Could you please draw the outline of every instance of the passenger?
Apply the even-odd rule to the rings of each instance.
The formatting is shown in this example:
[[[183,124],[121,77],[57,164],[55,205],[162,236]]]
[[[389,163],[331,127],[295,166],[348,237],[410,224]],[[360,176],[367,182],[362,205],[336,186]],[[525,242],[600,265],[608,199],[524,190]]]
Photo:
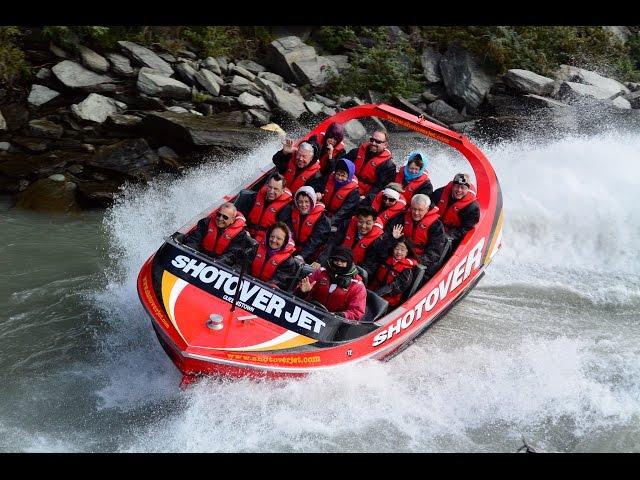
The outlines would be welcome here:
[[[283,175],[290,191],[295,192],[302,186],[309,185],[318,191],[322,191],[323,186],[320,172],[320,165],[317,160],[317,152],[315,147],[311,143],[301,142],[296,149],[293,145],[293,140],[289,139],[284,139],[282,150],[275,153],[272,159],[277,168],[279,173]]]
[[[344,128],[342,124],[333,121],[328,127],[324,133],[320,133],[309,139],[310,143],[314,142],[318,145],[319,155],[320,172],[325,182],[328,177],[334,170],[337,159],[341,158],[345,151],[345,146],[343,141],[344,137]]]
[[[334,173],[330,174],[323,195],[318,195],[318,200],[322,199],[331,222],[331,231],[334,232],[345,227],[358,207],[360,201],[359,184],[358,180],[355,176],[355,165],[350,160],[342,158],[337,161]]]
[[[200,220],[195,227],[185,237],[183,243],[225,263],[232,266],[237,262],[239,254],[252,246],[252,242],[246,229],[246,219],[231,202],[225,202],[208,216]]]
[[[384,226],[386,223],[404,212],[407,206],[406,200],[402,196],[403,190],[400,184],[393,182],[387,185],[384,190],[378,193],[373,200],[371,206],[377,213],[377,221]]]
[[[368,196],[370,200],[389,183],[394,180],[396,173],[396,168],[391,158],[392,154],[387,147],[387,132],[379,129],[372,134],[369,140],[363,143],[358,147],[350,151],[345,157],[353,161],[356,167],[356,174],[359,181],[361,200]]]
[[[406,201],[410,202],[414,194],[421,193],[427,195],[431,195],[433,191],[433,187],[426,170],[427,162],[427,155],[418,150],[414,150],[407,155],[405,164],[396,175],[394,181],[401,184],[404,189],[403,195]]]
[[[392,235],[384,235],[383,226],[376,221],[376,212],[370,207],[359,207],[356,213],[352,218],[346,230],[337,232],[328,242],[325,249],[319,257],[318,263],[311,264],[316,269],[330,257],[337,246],[341,245],[352,250],[354,263],[360,266],[367,272],[368,276],[372,276],[376,269],[378,264],[385,260],[388,248],[392,242]]]
[[[350,323],[358,323],[363,317],[365,313],[367,292],[361,278],[357,273],[353,260],[353,253],[346,247],[336,247],[328,261],[325,268],[319,268],[310,275],[302,279],[295,293],[309,301],[317,301],[326,307],[329,311],[341,316]]]
[[[321,247],[327,240],[330,234],[330,222],[328,218],[325,214],[325,207],[323,203],[317,201],[316,192],[309,186],[303,186],[295,193],[294,202],[286,207],[288,212],[285,222],[289,227],[292,233],[296,245],[296,249],[294,253],[295,258],[301,262],[307,263],[311,263],[317,256]]]
[[[251,275],[265,282],[271,283],[281,289],[286,290],[291,284],[297,272],[298,268],[292,256],[295,249],[295,244],[292,239],[288,228],[283,222],[278,222],[267,230],[264,240],[259,245],[251,262]]]
[[[447,244],[443,225],[439,218],[439,212],[437,207],[430,208],[431,203],[429,197],[423,194],[415,194],[412,199],[410,209],[401,217],[396,217],[393,222],[389,222],[386,227],[388,231],[402,225],[402,233],[411,240],[418,261],[426,267],[425,277],[430,278],[440,266]]]
[[[445,186],[440,188],[433,192],[431,198],[434,204],[438,206],[440,217],[444,226],[446,234],[452,239],[452,249],[455,249],[466,233],[478,223],[480,218],[480,207],[476,199],[476,190],[474,185],[470,181],[469,174],[459,173],[454,176],[454,179]]]
[[[264,233],[268,227],[279,221],[283,221],[287,212],[282,210],[289,204],[292,198],[291,192],[285,187],[286,183],[284,177],[278,173],[274,173],[269,178],[264,186],[250,199],[246,203],[249,212],[244,212],[248,219],[248,231],[255,240],[260,243],[264,237]]]
[[[410,288],[413,277],[412,269],[416,265],[415,254],[412,248],[411,241],[404,237],[401,232],[401,228],[394,230],[395,245],[391,248],[389,257],[378,269],[373,279],[369,285],[369,289],[388,301],[390,307],[394,307],[399,304],[405,291]]]

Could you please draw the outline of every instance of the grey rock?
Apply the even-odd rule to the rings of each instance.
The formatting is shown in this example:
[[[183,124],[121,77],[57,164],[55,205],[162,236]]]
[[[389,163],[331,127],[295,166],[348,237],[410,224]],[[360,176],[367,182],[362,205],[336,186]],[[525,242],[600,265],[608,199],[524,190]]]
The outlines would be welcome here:
[[[632,108],[630,102],[626,99],[620,96],[618,96],[612,100],[614,106],[625,109],[630,109]]]
[[[618,42],[624,44],[633,36],[633,34],[628,27],[624,26],[603,26],[602,28],[610,34],[611,34],[614,39]]]
[[[40,138],[31,137],[15,136],[13,138],[13,142],[21,147],[26,149],[32,152],[44,152],[48,148],[50,141]]]
[[[95,73],[70,60],[64,60],[52,67],[52,71],[58,80],[66,86],[72,88],[79,88],[98,85],[104,83],[109,83],[114,82],[112,78],[108,76]]]
[[[126,109],[128,105],[110,98],[92,92],[85,100],[77,104],[71,105],[71,110],[74,115],[80,119],[98,123],[102,123],[111,115]]]
[[[311,59],[302,59],[292,62],[292,68],[300,84],[310,84],[314,87],[324,87],[332,77],[338,75],[338,71],[334,64],[323,57],[317,56]]]
[[[550,78],[542,76],[528,70],[516,69],[512,69],[507,71],[504,77],[504,83],[523,93],[533,94],[542,96],[551,94],[553,90],[554,80]]]
[[[179,158],[178,154],[172,149],[170,147],[166,146],[161,146],[157,151],[157,153],[160,159],[165,160],[165,159],[170,160],[178,160]]]
[[[145,139],[140,138],[138,139],[129,139],[121,141],[111,145],[99,147],[95,155],[87,161],[88,165],[104,169],[111,170],[137,177],[140,170],[144,170],[148,167],[159,164],[159,159],[157,155],[149,146]]]
[[[164,60],[169,63],[174,63],[177,61],[175,56],[170,53],[166,52],[162,52],[158,53],[158,56]]]
[[[168,107],[167,110],[172,112],[179,113],[188,113],[189,111],[185,108],[178,106],[170,106],[172,107]]]
[[[566,104],[553,99],[533,94],[528,94],[523,97],[532,101],[534,105],[542,107],[555,108],[569,108],[569,105]]]
[[[189,50],[185,49],[182,49],[177,51],[177,53],[182,56],[185,57],[192,59],[197,59],[197,55],[193,52]]]
[[[257,75],[261,72],[267,71],[265,67],[251,60],[242,60],[237,62],[236,66],[245,69],[253,74]]]
[[[49,50],[57,57],[65,59],[69,57],[69,54],[65,51],[59,47],[51,43],[49,47]]]
[[[78,47],[81,59],[81,60],[84,65],[92,70],[102,73],[107,72],[109,68],[109,63],[106,58],[105,58],[94,51],[84,46],[81,45]]]
[[[140,91],[148,95],[157,96],[164,98],[187,99],[191,98],[191,88],[180,81],[158,74],[154,70],[146,68],[141,68],[138,75],[137,86]]]
[[[328,117],[335,115],[337,112],[337,110],[328,106],[324,106],[326,107],[323,107],[321,112]]]
[[[359,120],[355,119],[349,121],[344,124],[344,130],[345,136],[351,140],[355,143],[362,141],[367,134],[367,130]]]
[[[273,41],[268,48],[266,60],[266,64],[276,73],[280,75],[289,82],[301,83],[301,79],[297,75],[293,69],[293,62],[303,62],[307,60],[313,60],[317,55],[315,49],[311,46],[304,44],[300,38],[296,36],[286,36]]]
[[[108,120],[110,126],[122,128],[133,128],[138,126],[142,123],[142,118],[135,115],[118,114],[114,113],[114,114],[109,115]]]
[[[297,119],[307,110],[304,104],[304,99],[299,95],[287,92],[274,83],[264,79],[260,79],[265,88],[267,99],[277,108],[283,111]]]
[[[252,116],[254,125],[260,127],[266,125],[270,122],[271,116],[270,112],[258,109],[249,109],[248,112]]]
[[[256,79],[256,75],[252,73],[248,70],[238,65],[235,65],[231,70],[232,73],[235,73],[247,79],[252,82]]]
[[[580,97],[589,97],[597,99],[609,99],[611,92],[610,90],[605,90],[599,87],[592,85],[566,81],[561,84],[559,94],[559,98],[571,101],[579,100]]]
[[[29,121],[27,129],[28,134],[35,137],[47,138],[51,138],[56,139],[61,138],[64,132],[63,127],[55,123],[45,119],[35,119],[30,121]]]
[[[612,96],[616,94],[622,93],[624,94],[629,93],[629,89],[621,83],[613,79],[602,76],[595,72],[580,68],[567,65],[560,65],[560,67],[556,73],[556,77],[558,80],[570,82],[580,83],[593,86],[605,91],[608,92],[608,96]]]
[[[7,127],[7,123],[3,116],[1,110],[0,112],[0,131],[3,131],[8,129]]]
[[[634,92],[623,96],[623,98],[627,100],[630,104],[631,108],[638,109],[640,108],[640,90],[638,91],[634,91]]]
[[[0,151],[9,151],[11,148],[11,144],[8,142],[0,142]]]
[[[17,102],[0,106],[0,116],[3,117],[4,121],[0,120],[0,121],[4,126],[3,128],[11,132],[18,130],[26,124],[29,118],[29,112],[22,102]]]
[[[181,62],[176,65],[175,69],[179,76],[187,85],[191,86],[195,85],[197,81],[196,79],[198,71],[190,64],[185,62]]]
[[[448,124],[461,122],[465,120],[465,117],[459,113],[456,109],[447,104],[444,100],[436,100],[430,104],[426,107],[426,111],[437,118],[444,122]]]
[[[105,55],[111,64],[114,72],[119,75],[127,77],[131,77],[135,76],[135,73],[128,58],[120,54],[116,53],[109,53]]]
[[[304,104],[308,111],[313,115],[318,115],[321,113],[324,106],[326,106],[321,103],[312,101],[305,101]]]
[[[337,103],[333,100],[331,99],[315,93],[314,97],[317,101],[329,107],[333,107],[337,106]]]
[[[238,96],[238,100],[239,104],[245,107],[250,108],[259,108],[265,110],[269,110],[268,105],[262,97],[252,95],[248,92],[244,92]]]
[[[282,88],[284,85],[284,78],[281,76],[271,72],[260,72],[257,76],[261,79],[265,79],[270,81],[276,84]]]
[[[338,71],[342,71],[347,69],[350,65],[349,61],[349,57],[345,55],[326,55],[322,57],[330,62]]]
[[[214,96],[218,96],[220,93],[220,85],[216,78],[217,76],[212,72],[206,69],[203,69],[196,73],[195,79],[207,92]]]
[[[640,83],[630,82],[626,82],[625,84],[630,91],[632,92],[636,92],[640,90]]]
[[[212,57],[207,57],[201,62],[202,66],[210,70],[214,73],[218,75],[222,74],[221,68],[219,63],[218,60]],[[226,70],[226,62],[225,64],[225,72]]]
[[[228,69],[228,61],[226,57],[224,56],[219,56],[214,59],[217,61],[221,71],[219,74],[226,73]]]
[[[247,79],[243,77],[238,75],[234,75],[231,82],[227,87],[228,92],[232,95],[237,96],[244,92],[248,92],[254,95],[260,95],[261,92],[257,85],[262,85],[263,80],[258,78],[256,80],[256,84],[252,83]]]
[[[168,75],[172,75],[174,72],[171,66],[164,60],[151,50],[133,42],[125,41],[118,41],[118,43],[129,56],[139,62],[140,64]]]
[[[428,46],[423,49],[420,59],[423,70],[423,73],[427,84],[441,82],[442,78],[439,65],[442,55],[431,47]]]
[[[421,94],[421,97],[425,102],[430,103],[436,101],[439,97],[431,92],[430,91],[426,91]]]
[[[50,79],[52,75],[52,73],[50,69],[45,67],[41,67],[38,71],[35,76],[40,80],[41,80],[45,81]]]
[[[479,60],[468,52],[459,48],[457,45],[451,45],[443,56],[440,62],[440,68],[447,93],[452,101],[456,103],[458,107],[467,107],[469,112],[474,113],[483,101],[493,82],[494,78],[481,68]]]

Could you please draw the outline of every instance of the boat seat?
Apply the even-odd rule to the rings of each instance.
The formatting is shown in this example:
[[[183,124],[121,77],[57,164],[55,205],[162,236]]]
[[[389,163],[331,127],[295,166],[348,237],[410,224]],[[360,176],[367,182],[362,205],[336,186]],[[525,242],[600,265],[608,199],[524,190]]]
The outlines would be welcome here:
[[[411,286],[405,293],[404,298],[407,299],[414,295],[421,285],[423,281],[427,269],[423,264],[418,264],[413,267],[413,280]]]
[[[246,217],[251,210],[255,201],[256,192],[248,189],[242,189],[238,194],[234,202],[233,202],[237,209],[242,212]]]
[[[388,306],[388,301],[384,299],[372,291],[367,289],[366,308],[364,317],[362,318],[361,323],[371,323],[382,316],[387,312]]]
[[[365,287],[368,283],[368,274],[366,270],[360,266],[359,265],[355,265],[359,275],[361,276],[365,285]]]

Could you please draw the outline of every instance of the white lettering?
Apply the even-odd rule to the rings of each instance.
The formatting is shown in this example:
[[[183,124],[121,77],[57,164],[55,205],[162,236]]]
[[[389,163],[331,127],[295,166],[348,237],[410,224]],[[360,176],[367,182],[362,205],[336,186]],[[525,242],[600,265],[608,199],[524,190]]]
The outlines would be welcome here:
[[[186,266],[187,262],[191,259],[188,257],[182,255],[178,255],[172,260],[171,264],[175,267],[181,269]]]
[[[283,308],[286,304],[285,300],[278,296],[274,294],[271,298],[265,310],[266,313],[268,314],[274,311],[273,315],[278,318],[280,318]]]
[[[446,282],[446,284],[444,279],[439,283],[440,293],[440,299],[444,299],[449,291],[450,283],[451,285],[451,279],[454,271],[450,271],[447,277]]]
[[[426,299],[426,309],[425,307],[426,312],[428,312],[432,310],[437,302],[439,298],[439,293],[440,291],[438,287],[436,287],[429,293]]]
[[[470,252],[467,258],[467,265],[466,265],[464,278],[467,278],[471,272],[472,268],[479,268],[481,260],[481,252],[485,242],[484,236],[473,248]]]
[[[413,310],[409,310],[404,316],[402,319],[401,323],[402,329],[405,329],[409,327],[413,321],[415,315]]]
[[[395,324],[391,325],[388,329],[388,338],[390,338],[395,334],[400,333],[401,330],[400,321],[399,319]]]
[[[253,306],[260,309],[264,311],[267,305],[266,301],[267,302],[272,295],[272,293],[268,291],[261,288],[252,303]]]
[[[415,311],[417,316],[416,319],[418,320],[421,318],[422,314],[422,308],[425,303],[426,299],[426,298],[421,299],[418,303],[414,308]]]
[[[200,272],[199,277],[202,282],[207,283],[211,283],[217,278],[218,274],[218,269],[215,267],[211,266],[207,266]]]
[[[374,338],[372,346],[377,346],[383,343],[384,343],[387,338],[387,331],[385,330],[376,335]]]
[[[458,287],[462,282],[462,278],[464,271],[464,267],[468,259],[463,258],[459,264],[455,267],[453,275],[450,291],[452,291]]]
[[[237,288],[236,289],[238,282],[238,277],[233,276],[231,279],[224,283],[223,289],[226,294],[230,295],[235,295]]]
[[[290,323],[295,323],[297,322],[300,315],[301,309],[300,307],[296,305],[294,309],[293,313],[287,312],[285,312],[285,320]]]
[[[203,262],[197,263],[198,261],[195,259],[191,259],[187,266],[183,268],[183,272],[185,273],[189,273],[189,271],[193,271],[192,272],[191,274],[193,278],[197,277],[202,270],[206,265],[207,264]]]
[[[220,289],[221,287],[223,282],[232,277],[232,274],[228,272],[221,270],[220,269],[218,279],[215,284],[213,288]]]
[[[260,289],[260,285],[253,285],[250,289],[249,287],[250,283],[248,281],[244,280],[243,281],[240,296],[240,300],[244,302],[246,302]]]

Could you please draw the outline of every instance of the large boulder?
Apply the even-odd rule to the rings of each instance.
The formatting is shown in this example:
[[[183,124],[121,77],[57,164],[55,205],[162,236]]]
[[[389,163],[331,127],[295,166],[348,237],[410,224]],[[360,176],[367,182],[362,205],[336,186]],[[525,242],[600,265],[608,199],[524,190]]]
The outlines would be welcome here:
[[[297,119],[307,110],[304,104],[305,100],[298,94],[288,92],[269,80],[263,79],[258,79],[261,85],[265,88],[267,99],[278,109],[288,114]]]
[[[459,113],[456,109],[449,105],[443,100],[439,99],[431,103],[426,107],[426,111],[438,119],[448,124],[458,123],[464,121],[465,117]]]
[[[111,77],[95,73],[72,61],[68,60],[64,60],[52,67],[52,71],[58,80],[66,86],[70,88],[79,88],[90,87],[105,83],[110,83],[114,81]]]
[[[31,90],[27,99],[28,104],[33,107],[38,107],[42,105],[59,96],[60,93],[45,86],[33,84]]]
[[[290,82],[301,83],[302,79],[300,79],[293,69],[293,62],[302,62],[315,59],[317,56],[315,49],[311,46],[304,44],[300,38],[296,36],[286,36],[273,41],[269,46],[267,52],[266,63],[272,71],[280,75]]]
[[[294,71],[301,84],[310,84],[314,87],[322,87],[326,85],[332,76],[338,76],[338,71],[334,63],[325,58],[317,55],[315,58],[295,61],[292,65]]]
[[[163,143],[177,150],[196,147],[221,147],[232,150],[248,150],[254,148],[269,139],[269,135],[258,129],[242,126],[243,119],[242,115],[236,115],[235,112],[221,113],[205,117],[191,114],[179,114],[171,112],[150,113],[143,119],[143,127],[148,134],[162,139]]]
[[[140,173],[158,164],[159,160],[158,156],[149,146],[146,140],[139,138],[137,139],[129,139],[110,145],[100,147],[94,156],[86,162],[87,164],[98,168],[115,171],[135,177],[139,177]]]
[[[531,71],[519,69],[510,69],[504,76],[504,82],[511,87],[520,92],[530,94],[540,95],[542,96],[551,94],[554,84],[554,80],[550,78],[542,76]]]
[[[469,112],[475,113],[482,102],[493,83],[493,77],[483,70],[478,59],[470,53],[454,44],[447,49],[441,60],[440,65],[441,72],[447,93],[451,99],[457,106],[461,108],[466,106]]]
[[[84,65],[92,70],[102,73],[107,72],[109,68],[109,64],[108,60],[87,47],[81,45],[78,47],[81,59],[81,60]]]
[[[127,109],[127,105],[111,98],[100,95],[92,92],[86,99],[79,103],[71,106],[71,110],[77,118],[98,123],[102,123],[111,115]]]
[[[428,46],[423,49],[420,59],[423,70],[423,73],[427,84],[436,83],[442,81],[439,64],[442,57],[442,55],[431,47]]]
[[[130,60],[126,57],[117,53],[107,53],[106,56],[112,66],[113,71],[117,74],[123,76],[127,77],[131,77],[135,76],[135,72],[130,63]]]
[[[602,76],[595,72],[573,66],[565,65],[561,65],[556,74],[556,78],[561,81],[580,83],[593,86],[608,93],[609,98],[615,95],[630,93],[629,89],[624,85],[616,80]]]
[[[21,208],[43,211],[67,212],[79,210],[76,200],[75,192],[77,187],[75,183],[68,180],[62,175],[57,174],[47,178],[40,179],[30,185],[22,192],[17,196],[17,206]]]
[[[206,69],[203,69],[195,73],[195,80],[209,93],[214,96],[218,96],[220,93],[220,84],[218,81],[219,77],[212,72]]]
[[[258,108],[266,110],[270,110],[269,109],[268,105],[262,97],[252,95],[247,92],[245,92],[238,96],[238,102],[243,106],[249,108]]]
[[[174,72],[171,66],[164,60],[151,50],[133,42],[125,41],[118,41],[118,43],[123,50],[132,58],[144,66],[151,68],[167,75],[172,75]]]
[[[176,65],[176,70],[179,76],[186,84],[191,86],[195,85],[196,81],[196,76],[198,72],[190,63],[185,62],[181,62]]]
[[[180,81],[168,77],[150,68],[142,67],[139,72],[136,85],[141,92],[151,96],[156,96],[164,98],[187,99],[191,98],[191,88]]]

